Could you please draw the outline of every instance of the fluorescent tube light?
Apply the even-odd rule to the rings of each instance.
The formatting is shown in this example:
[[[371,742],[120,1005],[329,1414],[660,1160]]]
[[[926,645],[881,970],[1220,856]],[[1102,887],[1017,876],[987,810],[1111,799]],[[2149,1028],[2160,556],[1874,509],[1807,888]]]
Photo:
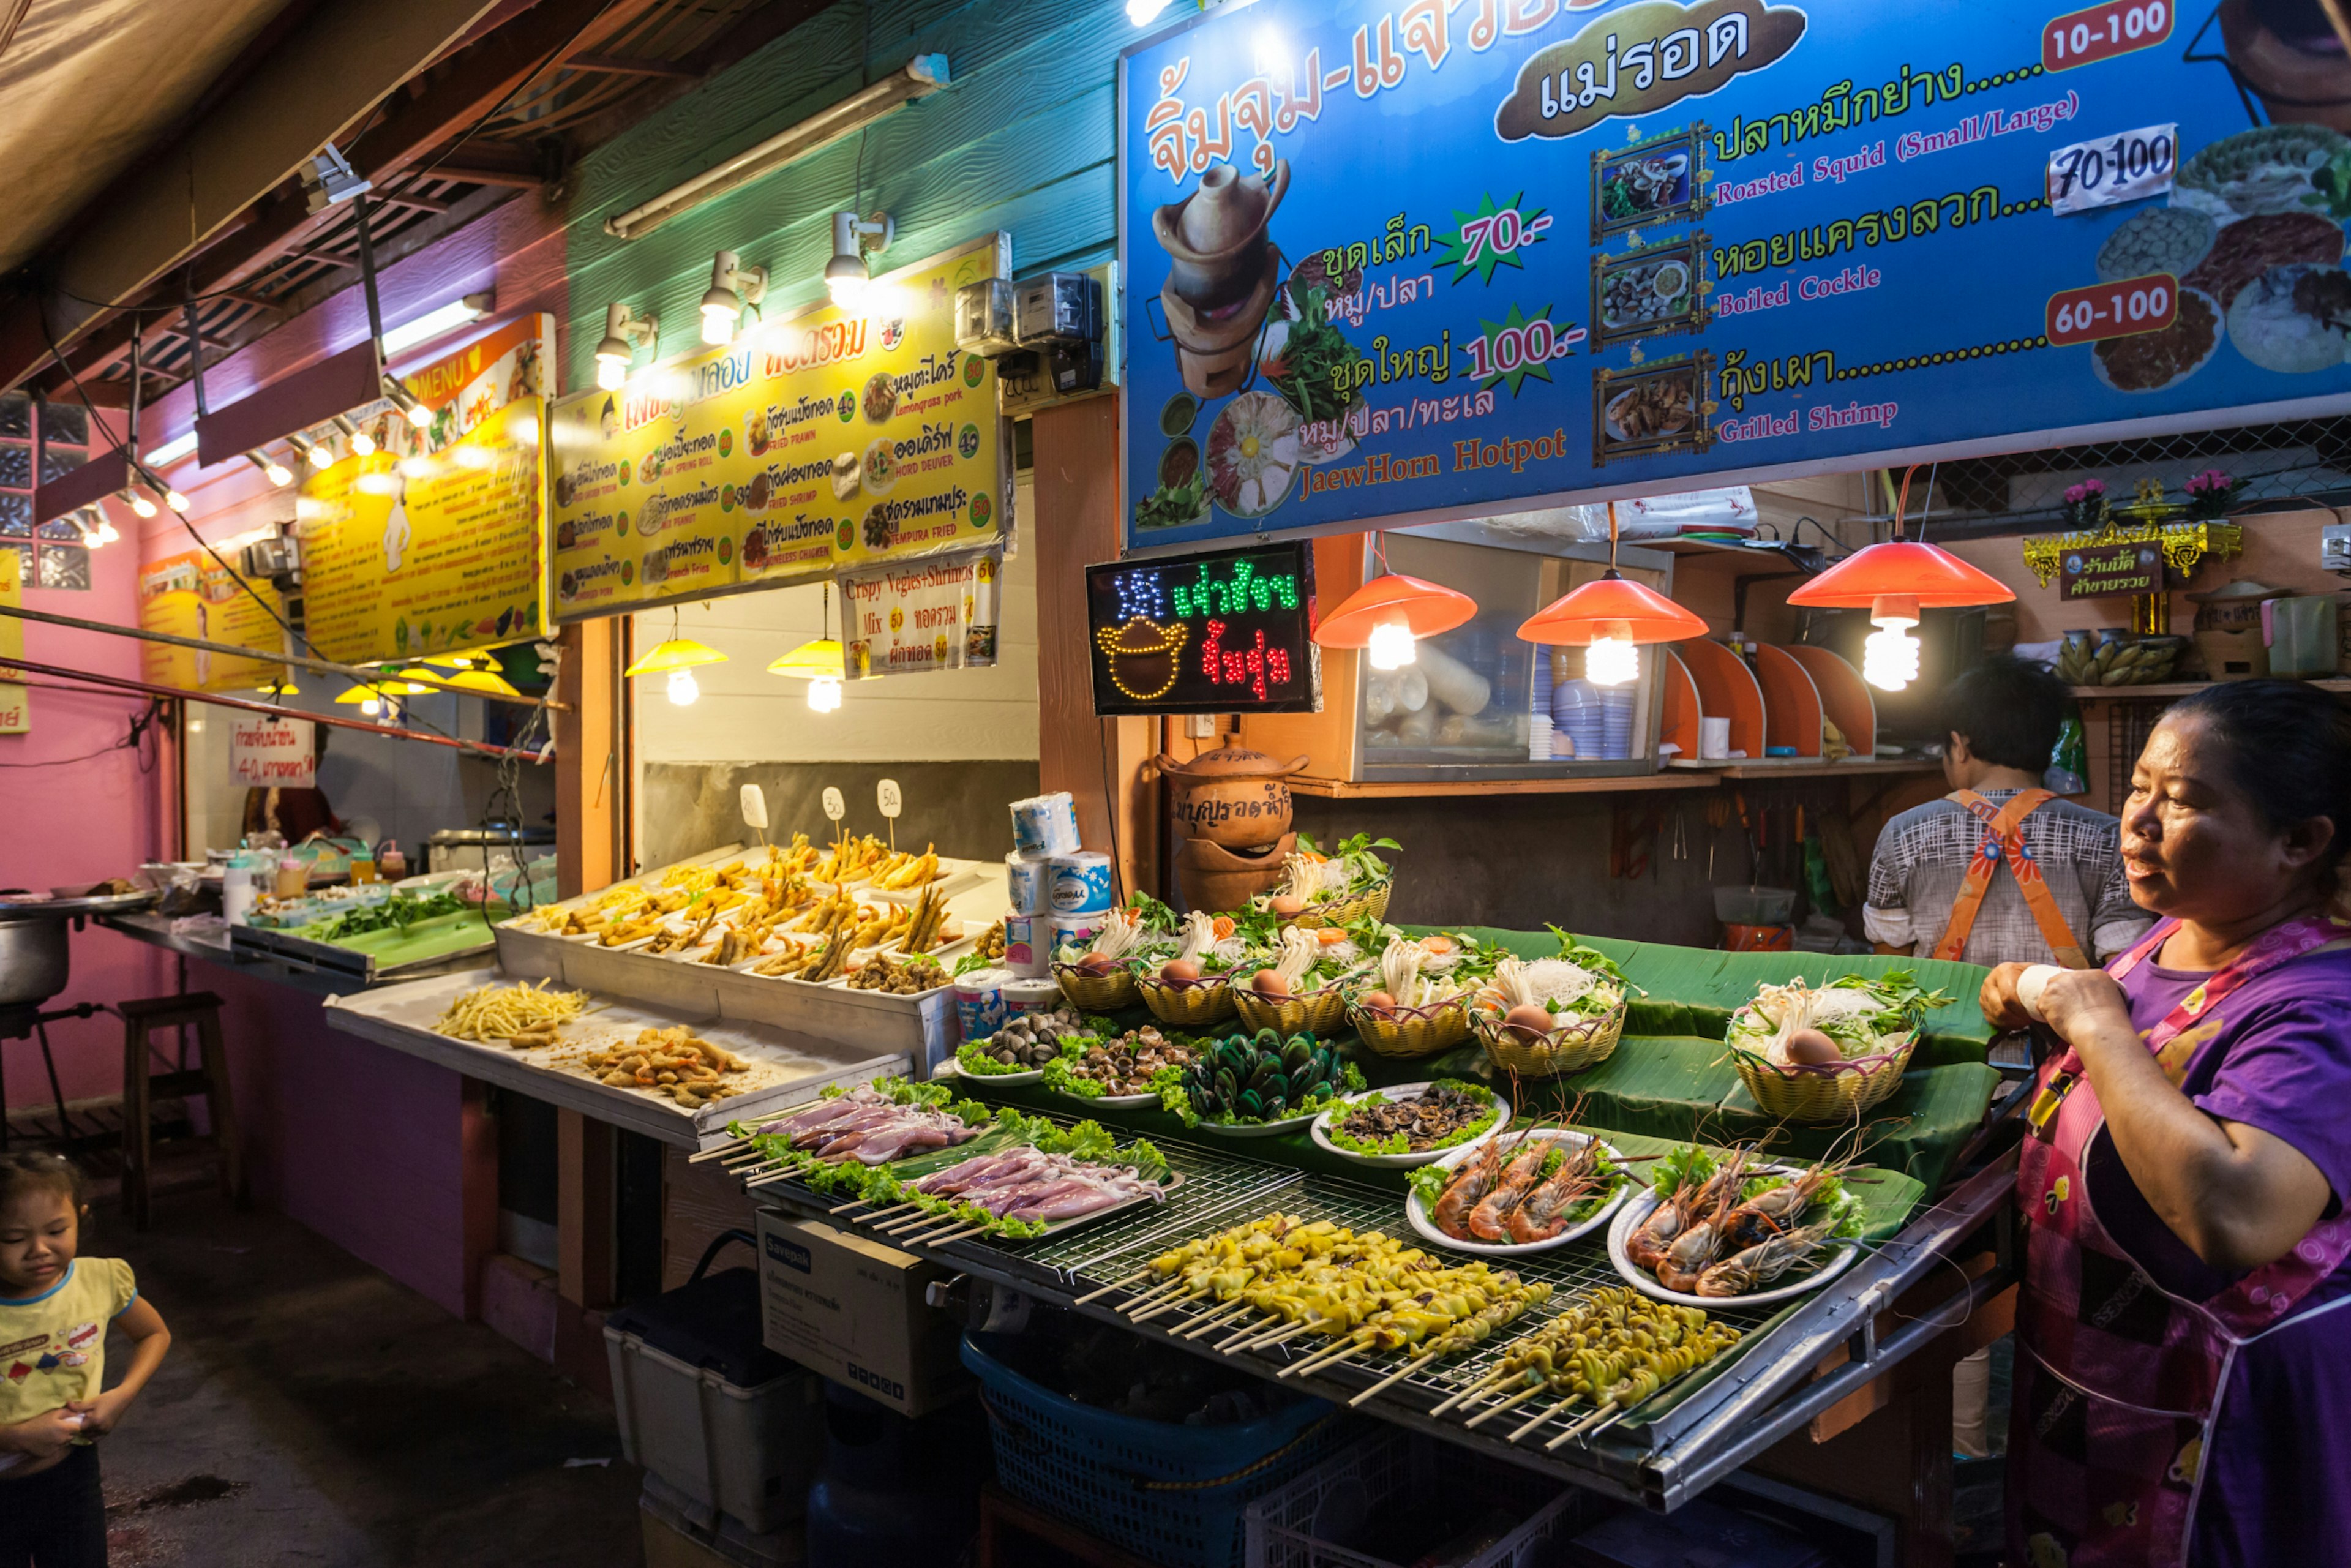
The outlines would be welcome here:
[[[495,296],[491,291],[473,294],[443,305],[413,319],[385,331],[381,343],[387,358],[407,348],[436,338],[484,318],[495,308]]]
[[[198,443],[197,434],[192,430],[145,454],[144,461],[149,466],[160,467],[169,465],[195,452]]]
[[[946,55],[919,55],[880,81],[765,140],[635,207],[604,219],[605,232],[623,240],[638,237],[708,200],[818,151],[876,121],[912,100],[948,85],[951,77]]]

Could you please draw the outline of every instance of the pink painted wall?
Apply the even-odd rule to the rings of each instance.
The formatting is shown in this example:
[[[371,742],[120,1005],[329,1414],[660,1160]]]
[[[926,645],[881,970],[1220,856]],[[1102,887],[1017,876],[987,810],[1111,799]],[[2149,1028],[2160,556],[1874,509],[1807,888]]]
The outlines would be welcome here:
[[[152,736],[140,752],[119,748],[145,698],[36,685],[29,695],[31,733],[0,738],[0,886],[40,888],[131,875],[143,860],[171,858],[176,829],[172,747]],[[168,959],[150,948],[94,926],[71,936],[72,968],[68,988],[48,1006],[120,1001],[173,990]],[[110,1094],[119,1088],[122,1039],[120,1020],[103,1015],[49,1026],[63,1090],[68,1099]],[[126,540],[93,552],[90,591],[24,590],[26,608],[108,622],[133,622],[137,560]],[[136,643],[99,633],[26,623],[23,657],[59,667],[139,677],[141,659]],[[50,1098],[36,1040],[0,1042],[8,1103],[13,1107]]]

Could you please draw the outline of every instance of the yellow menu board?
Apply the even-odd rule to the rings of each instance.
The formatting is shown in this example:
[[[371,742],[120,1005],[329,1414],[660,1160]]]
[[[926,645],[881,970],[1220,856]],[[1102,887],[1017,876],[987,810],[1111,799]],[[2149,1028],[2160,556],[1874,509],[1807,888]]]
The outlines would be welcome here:
[[[307,601],[306,637],[321,657],[355,664],[482,648],[544,633],[545,603],[541,374],[551,317],[528,317],[404,379],[408,389],[434,413],[422,430],[397,417],[375,422],[384,445],[368,457],[345,455],[329,466],[307,472],[298,504]]]
[[[201,549],[191,549],[142,562],[138,580],[139,625],[146,630],[250,649],[262,655],[284,653],[287,634],[273,615],[285,613],[279,591],[266,580],[251,580],[252,593],[240,584],[240,577]],[[152,683],[204,691],[252,690],[270,686],[287,676],[287,666],[263,657],[248,658],[152,643],[141,644],[142,677]],[[219,560],[235,564],[245,544],[261,534],[215,544]]]
[[[28,733],[30,727],[28,695],[24,685],[0,681],[0,735]],[[23,622],[9,616],[0,616],[0,674],[7,674],[4,661],[23,656]],[[21,582],[13,562],[0,556],[0,607],[16,608],[22,604]]]
[[[857,314],[823,303],[743,331],[735,342],[638,372],[619,392],[592,391],[559,399],[550,415],[555,621],[569,622],[823,576],[838,570],[987,545],[1009,528],[1012,475],[1008,424],[998,415],[993,365],[955,348],[952,302],[957,288],[1008,271],[1008,239],[998,235],[874,280]]]

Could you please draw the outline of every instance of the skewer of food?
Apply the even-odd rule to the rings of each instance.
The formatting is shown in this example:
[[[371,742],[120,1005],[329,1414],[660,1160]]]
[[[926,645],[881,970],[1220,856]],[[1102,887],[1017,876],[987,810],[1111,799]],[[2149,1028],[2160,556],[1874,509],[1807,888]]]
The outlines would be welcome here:
[[[1466,1425],[1472,1427],[1548,1393],[1555,1401],[1509,1434],[1513,1442],[1582,1404],[1593,1407],[1593,1416],[1547,1445],[1555,1448],[1613,1411],[1627,1411],[1740,1342],[1740,1330],[1711,1318],[1703,1309],[1652,1301],[1629,1290],[1609,1286],[1570,1302],[1566,1309],[1509,1345],[1487,1374],[1431,1410],[1434,1416],[1458,1406],[1469,1414]]]

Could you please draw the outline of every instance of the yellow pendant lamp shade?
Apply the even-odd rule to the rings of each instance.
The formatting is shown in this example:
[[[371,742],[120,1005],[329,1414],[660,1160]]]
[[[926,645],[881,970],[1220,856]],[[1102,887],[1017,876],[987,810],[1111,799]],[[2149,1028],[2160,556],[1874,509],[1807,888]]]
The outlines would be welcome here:
[[[446,677],[446,685],[465,690],[509,697],[520,697],[523,694],[502,675],[492,669],[465,668]]]
[[[805,643],[767,665],[768,673],[787,677],[841,680],[845,677],[845,658],[843,645],[836,639],[821,638]]]
[[[665,674],[726,661],[729,655],[693,639],[674,637],[658,644],[624,670],[624,677],[634,677],[644,674]]]

